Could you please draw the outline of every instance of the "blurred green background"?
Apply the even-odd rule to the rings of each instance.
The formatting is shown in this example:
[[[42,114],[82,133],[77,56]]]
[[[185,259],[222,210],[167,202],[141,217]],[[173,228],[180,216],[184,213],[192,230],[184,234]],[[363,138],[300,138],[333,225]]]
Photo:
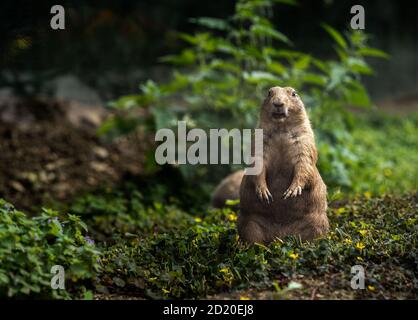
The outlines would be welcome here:
[[[37,90],[49,92],[44,84],[25,86],[25,79],[32,78],[38,83],[64,75],[73,75],[96,91],[102,102],[120,95],[135,92],[140,81],[148,78],[150,73],[162,79],[166,73],[157,58],[168,53],[175,53],[185,45],[174,36],[176,31],[191,32],[195,27],[188,18],[205,16],[225,19],[233,13],[235,1],[201,1],[183,0],[135,1],[131,0],[117,1],[60,1],[66,10],[66,31],[52,31],[49,26],[51,6],[56,3],[52,1],[2,1],[0,5],[1,64],[0,87],[13,86],[30,93]],[[275,8],[274,25],[291,39],[298,50],[326,58],[332,53],[326,45],[327,36],[321,29],[319,22],[325,22],[340,30],[346,29],[351,18],[350,9],[353,4],[363,4],[366,12],[366,31],[372,35],[371,45],[391,54],[391,62],[375,61],[372,65],[378,76],[366,80],[366,85],[373,98],[378,100],[417,91],[417,15],[417,3],[404,0],[399,1],[383,0],[360,1],[302,0],[298,6],[281,5]],[[82,96],[78,99],[90,99]]]

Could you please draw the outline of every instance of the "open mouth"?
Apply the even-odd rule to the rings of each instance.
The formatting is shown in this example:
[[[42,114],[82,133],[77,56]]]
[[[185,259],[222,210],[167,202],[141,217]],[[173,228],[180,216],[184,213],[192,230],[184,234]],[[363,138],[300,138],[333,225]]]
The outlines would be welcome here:
[[[287,117],[286,113],[282,112],[273,112],[272,115],[273,119],[285,119]]]

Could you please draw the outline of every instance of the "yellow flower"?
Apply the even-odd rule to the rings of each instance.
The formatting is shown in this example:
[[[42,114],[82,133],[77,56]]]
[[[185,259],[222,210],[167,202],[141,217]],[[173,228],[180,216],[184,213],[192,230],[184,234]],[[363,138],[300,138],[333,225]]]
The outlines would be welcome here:
[[[375,291],[376,290],[374,286],[368,285],[368,290],[371,291]]]
[[[358,231],[363,237],[367,234],[367,230],[363,229],[362,230],[358,230]]]
[[[348,245],[352,244],[352,240],[348,238],[346,238],[345,240],[344,238],[344,243],[348,244]]]
[[[363,243],[359,242],[357,243],[356,243],[355,247],[360,250],[364,249],[365,247],[365,245]]]
[[[228,217],[229,221],[236,221],[237,219],[237,215],[235,214],[229,214]]]
[[[198,217],[196,217],[194,218],[195,222],[199,223],[202,222],[202,219]]]
[[[22,38],[18,38],[20,39],[16,39],[15,42],[16,47],[20,49],[25,49],[29,47],[30,45],[30,41],[28,39]]]
[[[240,296],[240,300],[249,300],[251,299],[247,296]]]
[[[163,290],[162,288],[163,293],[168,294],[166,293],[170,293],[170,291],[163,288]]]
[[[396,234],[392,234],[394,235],[391,235],[392,240],[397,241],[401,239],[401,236]]]
[[[298,254],[292,253],[288,255],[290,256],[289,257],[294,260],[295,260],[300,256]]]
[[[371,192],[367,191],[368,192],[364,192],[364,195],[366,199],[370,199],[371,197]]]
[[[339,208],[338,208],[336,212],[337,215],[339,215],[345,212],[345,208],[343,207]]]
[[[229,272],[229,268],[225,267],[221,269],[218,271],[221,273],[228,273]]]

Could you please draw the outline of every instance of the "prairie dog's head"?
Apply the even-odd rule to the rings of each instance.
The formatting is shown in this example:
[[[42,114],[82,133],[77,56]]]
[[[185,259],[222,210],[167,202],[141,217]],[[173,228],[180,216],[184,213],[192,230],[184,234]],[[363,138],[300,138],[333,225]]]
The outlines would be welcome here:
[[[262,121],[270,123],[280,123],[291,122],[300,118],[300,116],[304,114],[304,105],[302,101],[294,89],[290,87],[280,87],[276,86],[269,89],[268,94],[263,104],[261,113]]]

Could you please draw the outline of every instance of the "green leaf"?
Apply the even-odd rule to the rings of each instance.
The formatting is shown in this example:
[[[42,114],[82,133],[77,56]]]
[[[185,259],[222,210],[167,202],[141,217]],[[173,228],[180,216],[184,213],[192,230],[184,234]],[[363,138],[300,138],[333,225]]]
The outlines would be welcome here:
[[[139,122],[138,118],[132,118],[119,116],[111,116],[107,119],[104,122],[97,131],[98,136],[107,136],[113,138],[130,132],[138,126]]]
[[[236,65],[232,63],[230,63],[225,60],[217,59],[215,59],[210,62],[210,67],[214,69],[218,69],[230,71],[236,73],[241,73],[241,69]]]
[[[370,99],[364,86],[360,83],[356,81],[351,81],[349,86],[345,91],[345,97],[348,103],[352,104],[353,106],[362,107],[370,107],[371,103],[370,104]]]
[[[251,72],[244,72],[243,77],[249,82],[253,83],[257,83],[261,81],[277,81],[280,79],[279,78],[272,74],[268,72],[262,71],[253,71]]]
[[[274,2],[279,3],[286,4],[288,5],[299,6],[299,3],[295,0],[273,0]]]
[[[327,80],[325,76],[323,76],[311,73],[307,73],[302,76],[302,81],[307,83],[316,84],[321,86],[325,86]]]
[[[311,57],[307,55],[305,55],[295,62],[293,66],[297,69],[300,70],[304,70],[309,67],[310,61],[311,61]]]
[[[187,76],[176,71],[174,73],[172,81],[165,85],[162,85],[160,88],[161,93],[165,95],[168,94],[176,93],[185,88],[189,85],[189,79]]]
[[[197,36],[188,34],[186,33],[180,33],[178,34],[179,38],[192,45],[196,45],[199,41]]]
[[[383,51],[377,49],[366,47],[356,50],[359,55],[366,56],[370,56],[383,58],[388,59],[390,58],[390,55],[389,55]]]
[[[206,27],[212,29],[222,30],[226,30],[228,27],[228,23],[224,20],[215,18],[207,17],[201,17],[199,18],[193,18],[189,19],[190,22]]]
[[[85,292],[83,298],[85,300],[93,300],[93,294],[91,290],[89,290]]]
[[[286,70],[285,66],[278,62],[273,62],[266,65],[268,70],[273,72],[277,74],[282,74],[286,72]]]
[[[356,73],[362,74],[371,75],[374,73],[372,69],[368,66],[366,62],[362,59],[350,57],[349,59],[348,57],[347,63],[351,70],[352,71],[353,71]]]
[[[226,205],[230,206],[234,206],[239,204],[240,202],[240,200],[238,199],[235,200],[227,199],[225,203]]]
[[[326,32],[337,42],[339,46],[345,49],[347,49],[348,46],[347,43],[343,37],[337,30],[332,27],[328,25],[323,23],[321,25]]]
[[[160,62],[171,63],[171,64],[180,65],[187,65],[194,64],[196,61],[196,57],[195,53],[191,50],[189,49],[185,49],[178,55],[167,55],[160,58],[159,59]]]
[[[150,101],[146,97],[142,95],[127,95],[122,97],[115,101],[110,102],[107,106],[118,109],[129,109],[143,106]]]
[[[257,35],[266,36],[280,41],[289,44],[291,43],[289,39],[282,33],[269,26],[268,26],[257,24],[258,25],[253,25],[251,28],[251,32]]]

